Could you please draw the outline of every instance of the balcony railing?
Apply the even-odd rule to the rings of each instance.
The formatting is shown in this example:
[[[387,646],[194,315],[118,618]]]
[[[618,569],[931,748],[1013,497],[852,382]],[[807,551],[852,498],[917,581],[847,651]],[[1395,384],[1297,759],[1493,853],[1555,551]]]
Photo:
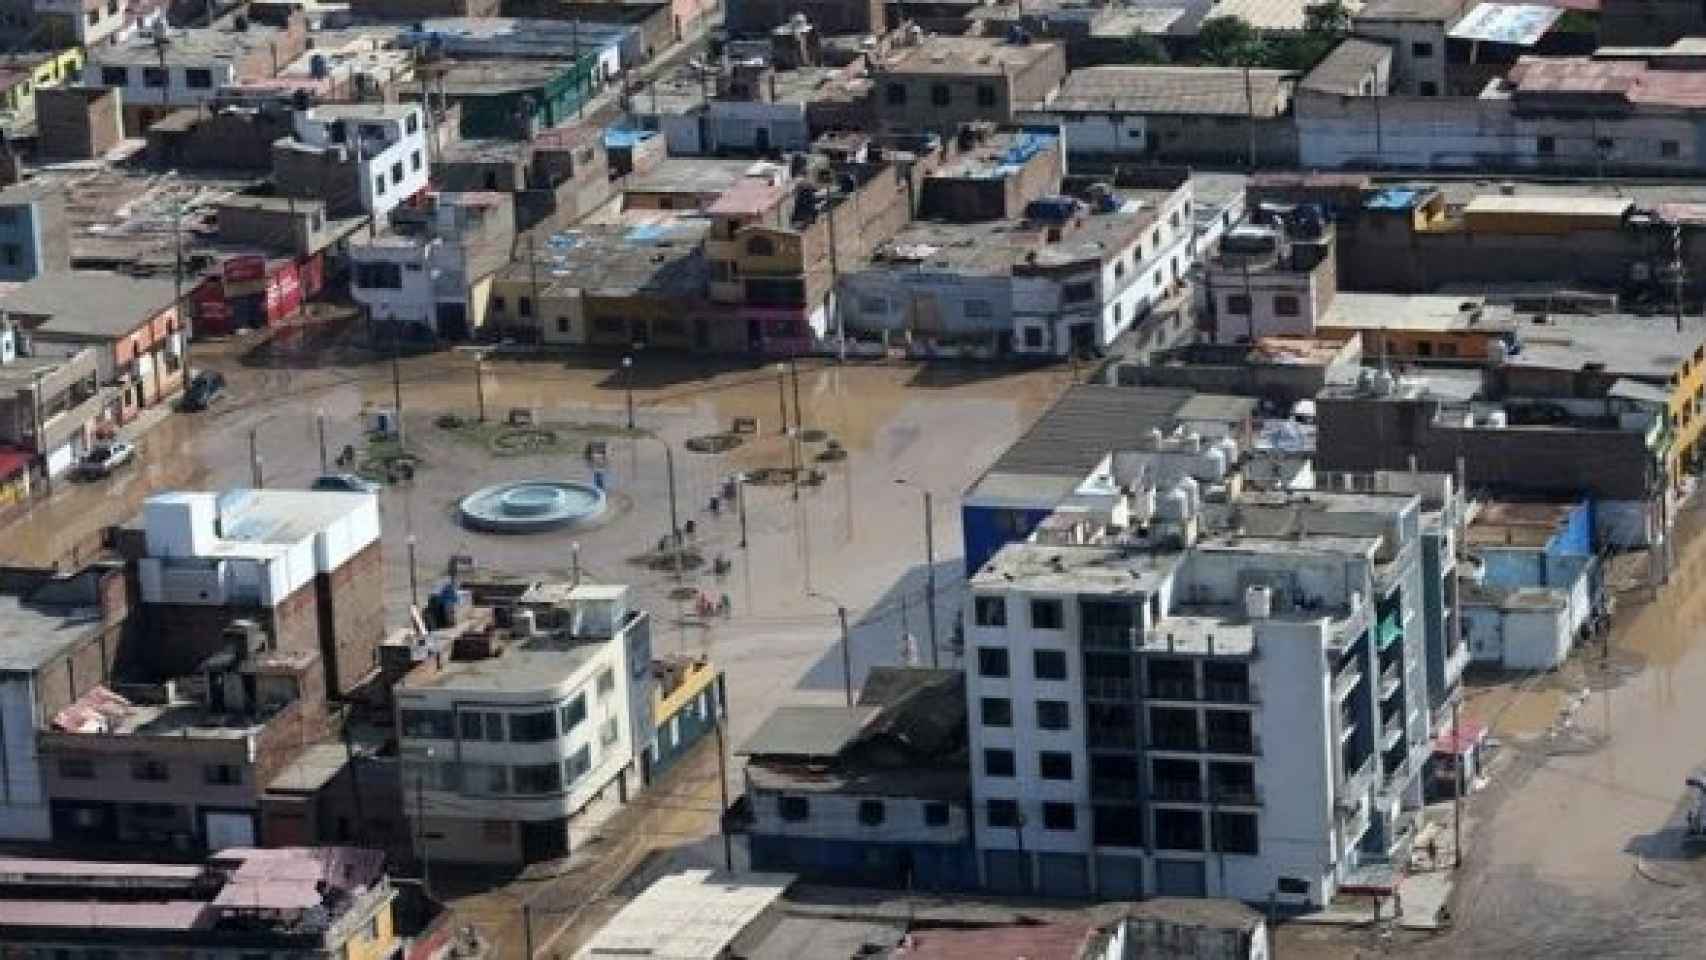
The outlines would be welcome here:
[[[1353,661],[1346,665],[1335,678],[1332,690],[1334,701],[1343,700],[1362,678],[1362,671],[1360,665]]]
[[[1260,754],[1260,736],[1253,734],[1227,733],[1218,733],[1211,731],[1206,736],[1206,752],[1226,754],[1255,755]]]
[[[1086,698],[1127,702],[1134,700],[1137,687],[1133,679],[1122,677],[1109,677],[1087,676],[1083,679]]]
[[[1379,772],[1379,761],[1377,755],[1371,753],[1350,777],[1346,778],[1342,797],[1353,801],[1361,798],[1372,787]]]
[[[1381,746],[1382,750],[1391,750],[1403,738],[1404,732],[1402,725],[1395,723],[1390,723],[1382,728]]]
[[[1382,701],[1389,700],[1401,687],[1402,666],[1401,662],[1394,662],[1383,671],[1380,678],[1380,697]]]
[[[1196,686],[1193,680],[1166,679],[1150,678],[1148,685],[1148,695],[1150,699],[1164,700],[1193,701],[1197,699]]]
[[[1190,781],[1175,781],[1157,780],[1152,787],[1152,798],[1157,802],[1196,803],[1202,801],[1203,791],[1200,782]]]

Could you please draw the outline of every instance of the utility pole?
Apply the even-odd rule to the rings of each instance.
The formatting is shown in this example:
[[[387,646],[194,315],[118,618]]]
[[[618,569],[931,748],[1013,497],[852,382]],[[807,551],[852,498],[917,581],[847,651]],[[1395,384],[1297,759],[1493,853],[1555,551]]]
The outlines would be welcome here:
[[[796,429],[789,431],[788,437],[790,460],[790,469],[792,477],[792,500],[799,501],[800,475],[804,467],[800,462],[798,439],[800,432]]]
[[[788,431],[788,420],[785,375],[785,366],[779,362],[776,367],[777,375],[779,406],[780,411],[779,434],[785,435]]]
[[[434,755],[432,748],[426,748],[422,759],[418,761],[416,783],[416,838],[419,846],[422,874],[422,895],[430,901],[430,854],[427,844],[424,815],[424,782],[426,774],[426,766]]]
[[[174,270],[174,307],[177,319],[177,324],[182,340],[181,349],[183,372],[182,377],[186,390],[193,374],[190,364],[190,342],[193,331],[185,320],[183,302],[184,264],[181,227],[182,205],[174,202],[173,209],[173,230],[175,265]]]
[[[479,422],[484,423],[486,419],[486,408],[483,384],[483,369],[484,351],[475,351],[475,365],[478,417]]]
[[[635,420],[633,390],[633,357],[629,355],[623,357],[621,363],[623,370],[623,375],[626,397],[627,429],[631,432],[635,430]]]
[[[717,739],[718,759],[718,775],[720,800],[719,815],[719,832],[722,838],[726,871],[734,871],[732,845],[732,839],[727,829],[727,812],[729,808],[726,761],[727,752],[724,729],[724,704],[718,703],[714,727]],[[722,687],[719,683],[719,695]]]
[[[417,610],[420,606],[418,588],[417,548],[417,537],[411,532],[406,538],[406,543],[409,571],[409,579],[411,602],[411,606]]]
[[[850,707],[854,706],[852,687],[851,661],[850,654],[850,635],[846,608],[838,603],[837,610],[841,633],[841,649],[843,668],[846,705]]]
[[[927,569],[927,611],[931,653],[932,668],[940,669],[937,629],[936,594],[936,581],[934,565],[933,536],[933,500],[931,491],[927,489],[923,491]]]
[[[1679,334],[1683,330],[1683,294],[1685,279],[1682,252],[1682,228],[1680,223],[1672,223],[1671,228],[1672,259],[1670,266],[1672,276],[1674,295],[1675,329]]]
[[[322,474],[329,472],[329,468],[325,426],[325,414],[323,408],[316,408],[316,415],[320,468]]]
[[[401,390],[400,367],[400,328],[394,326],[393,330],[392,373],[395,411],[396,417],[395,430],[399,447],[405,443],[405,433]]]
[[[794,412],[796,430],[803,429],[803,410],[800,398],[800,386],[796,358],[789,358],[789,367],[793,388]]]
[[[249,428],[249,451],[252,483],[255,488],[259,489],[264,487],[264,479],[262,469],[262,462],[258,452],[258,426]]]
[[[1257,168],[1257,141],[1255,108],[1250,64],[1247,61],[1243,67],[1243,76],[1247,107],[1248,167],[1252,172]]]
[[[737,505],[741,535],[739,547],[743,550],[748,550],[747,514],[744,494],[745,480],[745,474],[736,474],[735,478]]]
[[[681,580],[683,575],[682,564],[682,536],[678,519],[676,481],[673,459],[673,450],[669,443],[664,441],[668,478],[668,487],[670,507],[671,539],[674,546],[674,571],[677,581]]]
[[[1452,704],[1453,750],[1454,771],[1453,814],[1454,847],[1453,870],[1462,868],[1463,860],[1462,831],[1462,797],[1464,790],[1464,756],[1460,718],[1460,698]]]

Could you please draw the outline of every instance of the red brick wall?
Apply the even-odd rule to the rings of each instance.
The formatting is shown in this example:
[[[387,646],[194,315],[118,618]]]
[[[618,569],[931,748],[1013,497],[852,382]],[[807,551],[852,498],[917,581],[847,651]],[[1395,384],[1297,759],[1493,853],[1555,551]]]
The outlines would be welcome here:
[[[341,695],[353,691],[377,666],[378,648],[384,637],[385,623],[383,598],[384,576],[381,544],[376,540],[331,573],[317,576],[315,586],[322,657],[328,665],[328,688]]]

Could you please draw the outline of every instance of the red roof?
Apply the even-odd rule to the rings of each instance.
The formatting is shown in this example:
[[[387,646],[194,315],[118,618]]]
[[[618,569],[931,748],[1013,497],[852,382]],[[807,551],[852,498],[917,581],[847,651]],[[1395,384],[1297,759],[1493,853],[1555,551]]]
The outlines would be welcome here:
[[[897,960],[963,960],[970,957],[994,960],[1077,960],[1095,928],[1085,923],[1061,922],[1055,923],[1021,924],[979,928],[935,928],[908,933],[893,955]]]
[[[707,213],[714,215],[755,215],[764,213],[773,207],[788,192],[784,185],[774,185],[760,178],[746,178],[732,186],[718,197],[707,209]]]
[[[26,470],[34,459],[33,455],[24,451],[0,448],[0,479],[9,479],[17,474]]]

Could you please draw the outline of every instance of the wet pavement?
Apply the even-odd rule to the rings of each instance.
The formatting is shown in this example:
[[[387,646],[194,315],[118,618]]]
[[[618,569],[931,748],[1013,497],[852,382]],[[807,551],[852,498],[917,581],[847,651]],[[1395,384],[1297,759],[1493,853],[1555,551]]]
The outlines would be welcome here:
[[[791,699],[840,700],[844,686],[835,607],[849,608],[854,686],[872,665],[901,662],[909,647],[929,663],[922,490],[934,491],[938,649],[944,664],[955,662],[949,646],[962,589],[958,495],[1068,383],[1065,369],[1010,371],[895,365],[798,364],[798,391],[805,429],[824,431],[826,440],[799,445],[824,482],[799,491],[786,484],[746,484],[747,547],[742,549],[737,511],[709,512],[709,500],[731,473],[790,464],[790,442],[778,430],[782,402],[793,420],[796,385],[773,365],[733,367],[709,374],[693,359],[644,354],[626,378],[611,356],[577,363],[486,360],[483,377],[488,420],[502,420],[515,408],[560,431],[557,449],[503,458],[435,423],[446,412],[472,419],[478,405],[473,354],[456,350],[398,362],[408,447],[423,459],[411,485],[388,488],[381,496],[389,621],[404,624],[411,586],[406,536],[416,537],[416,588],[422,597],[457,554],[499,571],[567,575],[576,564],[597,581],[630,583],[655,618],[654,645],[660,653],[708,651],[729,673],[732,742],[738,744],[775,704]],[[136,467],[103,484],[66,484],[0,536],[0,558],[46,563],[102,527],[134,518],[148,493],[175,488],[222,489],[251,483],[250,438],[266,486],[306,487],[319,472],[318,417],[323,414],[329,455],[360,441],[371,412],[393,404],[392,365],[386,360],[343,366],[254,369],[237,362],[240,342],[199,348],[195,361],[227,372],[230,394],[209,412],[171,416],[141,439]],[[588,482],[594,477],[580,444],[597,435],[608,443],[606,519],[590,528],[514,536],[470,532],[455,519],[457,499],[486,484],[543,477]],[[633,561],[656,548],[670,528],[665,442],[673,446],[677,513],[698,528],[689,546],[708,561],[724,556],[732,570],[720,578],[701,568],[681,578]],[[758,417],[760,432],[723,454],[690,453],[684,440],[730,429],[736,417]],[[700,619],[692,602],[673,599],[679,586],[730,599],[732,616]],[[631,381],[639,436],[626,435],[626,405]],[[848,452],[845,460],[818,462],[830,438]]]

